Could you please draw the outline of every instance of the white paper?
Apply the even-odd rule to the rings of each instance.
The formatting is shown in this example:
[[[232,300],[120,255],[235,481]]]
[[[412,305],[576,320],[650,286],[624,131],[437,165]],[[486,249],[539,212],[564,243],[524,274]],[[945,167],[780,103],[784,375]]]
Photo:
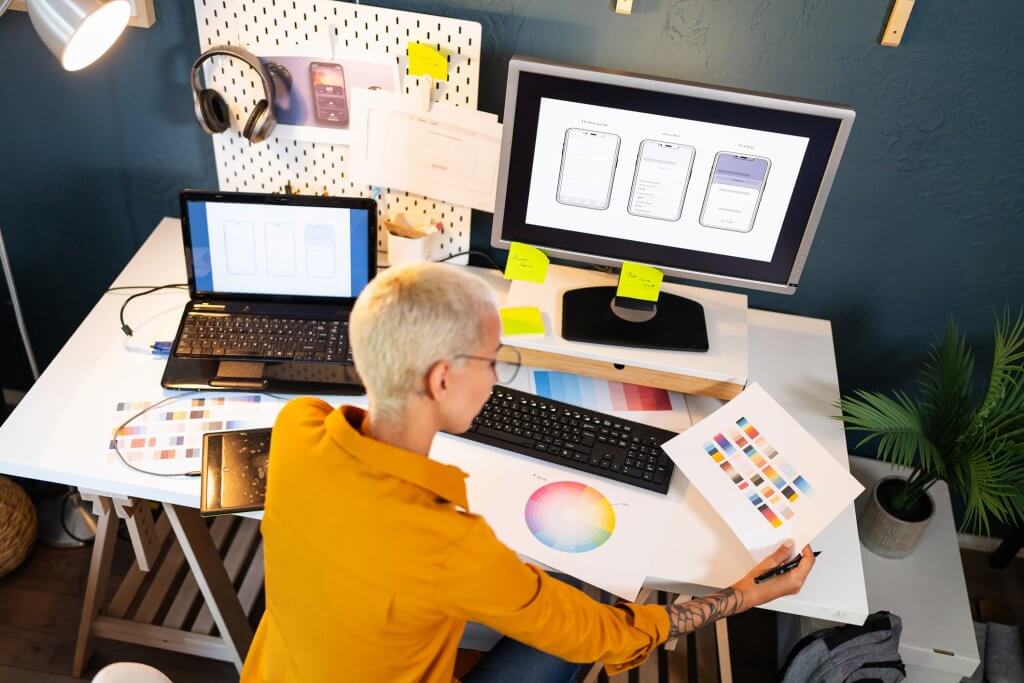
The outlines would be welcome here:
[[[729,526],[756,561],[763,559],[789,537],[798,549],[809,543],[851,503],[864,488],[777,403],[758,384],[753,384],[735,399],[663,446],[670,458]]]
[[[659,535],[664,527],[659,523],[672,513],[664,496],[626,485],[440,433],[435,440],[430,456],[468,472],[467,487],[470,511],[484,517],[500,540],[518,553],[560,572],[566,573],[627,600],[635,600],[653,561],[655,551],[664,540]],[[546,544],[541,538],[546,538],[561,549]],[[544,488],[553,497],[547,498],[541,492]]]
[[[681,432],[690,427],[692,421],[683,394],[666,390],[540,369],[529,369],[530,383],[529,393],[559,401],[670,431]]]
[[[422,111],[417,98],[378,91],[354,90],[350,99],[353,137],[348,177],[356,184],[367,184],[410,192],[453,204],[493,212],[494,207],[502,126],[493,115],[434,102],[429,111]]]

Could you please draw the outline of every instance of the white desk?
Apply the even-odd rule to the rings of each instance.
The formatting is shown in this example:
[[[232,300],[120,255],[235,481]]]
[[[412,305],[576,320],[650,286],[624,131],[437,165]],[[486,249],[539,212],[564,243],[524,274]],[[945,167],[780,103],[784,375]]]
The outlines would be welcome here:
[[[126,314],[136,336],[128,341],[119,330],[118,310],[128,292],[107,292],[100,300],[0,430],[0,473],[37,479],[194,508],[199,506],[199,481],[158,478],[135,472],[106,458],[114,408],[118,401],[152,399],[166,395],[159,384],[164,362],[139,349],[158,339],[172,339],[188,293],[171,289],[133,301]],[[844,467],[849,466],[842,424],[831,418],[839,392],[830,322],[826,321],[750,310],[750,377],[765,387]],[[744,573],[749,563],[740,544],[701,496],[676,474],[670,495],[681,501],[676,518],[665,521],[665,544],[653,567],[648,586],[698,595],[729,583]],[[815,548],[824,552],[800,594],[771,602],[768,609],[844,622],[861,624],[868,613],[862,563],[853,508],[849,508],[815,541]],[[179,220],[164,219],[115,281],[113,286],[185,282],[185,273]],[[720,404],[713,399],[692,396],[689,407],[697,420]],[[504,297],[508,284],[497,272],[477,270]],[[363,398],[327,397],[333,403],[360,403]]]

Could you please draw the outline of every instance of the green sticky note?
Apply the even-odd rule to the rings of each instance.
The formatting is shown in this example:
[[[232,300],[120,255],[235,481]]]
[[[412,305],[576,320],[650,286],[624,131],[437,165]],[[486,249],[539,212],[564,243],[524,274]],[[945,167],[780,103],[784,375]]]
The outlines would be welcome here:
[[[546,277],[549,261],[548,257],[540,250],[532,246],[517,242],[512,242],[511,244],[504,274],[505,279],[512,280],[520,280],[538,283],[544,283]]]
[[[417,76],[427,75],[438,81],[448,81],[448,62],[445,55],[430,45],[419,43],[409,43],[407,47],[408,61],[408,71],[410,75]]]
[[[623,262],[617,289],[617,296],[648,301],[657,301],[660,293],[660,288],[663,278],[663,274],[660,270],[646,265],[629,262]]]
[[[509,336],[536,334],[544,334],[545,330],[541,313],[538,307],[506,307],[499,310],[502,326],[502,335]]]

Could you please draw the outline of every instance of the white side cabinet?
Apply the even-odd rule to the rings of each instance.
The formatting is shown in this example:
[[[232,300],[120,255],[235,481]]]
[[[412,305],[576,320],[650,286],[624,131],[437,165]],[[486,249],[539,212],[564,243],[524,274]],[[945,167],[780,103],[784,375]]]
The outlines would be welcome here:
[[[868,602],[871,612],[886,610],[900,615],[903,626],[900,650],[911,683],[956,683],[975,671],[980,661],[971,615],[948,489],[944,483],[938,482],[929,490],[935,505],[935,513],[919,544],[910,556],[897,560],[882,558],[861,546]],[[877,480],[893,472],[890,465],[866,458],[850,457],[850,472],[866,487],[856,503],[858,511]],[[903,470],[897,467],[896,474],[904,474]]]

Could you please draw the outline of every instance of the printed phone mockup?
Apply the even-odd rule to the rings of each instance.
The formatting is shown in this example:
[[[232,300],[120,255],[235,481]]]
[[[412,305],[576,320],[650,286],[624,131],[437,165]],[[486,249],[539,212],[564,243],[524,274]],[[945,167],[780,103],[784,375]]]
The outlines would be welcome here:
[[[556,199],[561,204],[599,210],[608,209],[621,138],[614,134],[575,128],[570,128],[565,133]]]
[[[680,220],[687,187],[690,179],[695,151],[693,147],[681,144],[647,139],[642,141],[639,149],[630,198],[627,211],[634,216],[670,221]]]
[[[314,102],[314,112],[316,121],[320,124],[341,127],[347,126],[349,121],[344,72],[340,64],[321,62],[311,62],[310,67],[310,73]]]
[[[719,152],[716,157],[699,222],[702,226],[748,233],[752,230],[770,166],[770,160],[766,158]]]

